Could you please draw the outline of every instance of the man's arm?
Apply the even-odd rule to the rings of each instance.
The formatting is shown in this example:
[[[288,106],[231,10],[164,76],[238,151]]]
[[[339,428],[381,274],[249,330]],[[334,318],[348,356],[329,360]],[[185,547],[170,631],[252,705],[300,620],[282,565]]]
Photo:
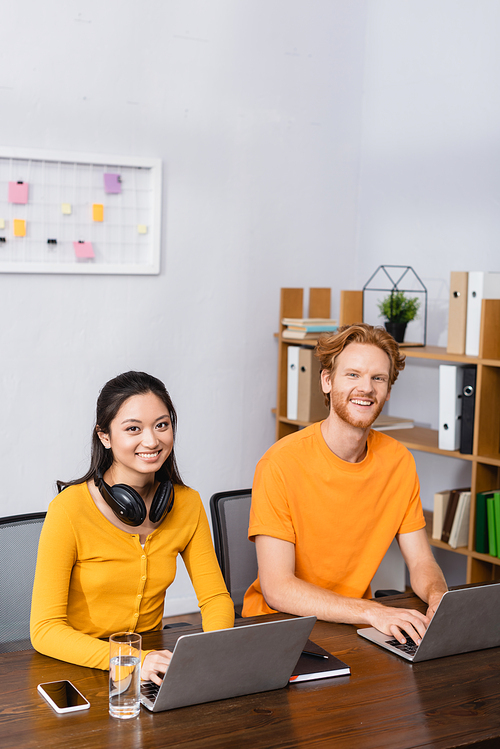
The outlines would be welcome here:
[[[405,630],[417,643],[424,634],[430,619],[416,610],[404,609],[384,606],[374,601],[346,597],[299,579],[295,574],[295,547],[293,543],[268,536],[258,535],[255,539],[258,560],[260,584],[265,600],[270,607],[276,610],[301,616],[314,615],[319,619],[326,621],[357,624],[368,624],[404,643],[406,638],[401,634],[401,629]]]
[[[433,556],[427,537],[425,529],[404,534],[400,534],[396,537],[402,554],[409,571],[411,587],[418,596],[428,604],[427,617],[431,619],[443,595],[448,589],[443,575]]]

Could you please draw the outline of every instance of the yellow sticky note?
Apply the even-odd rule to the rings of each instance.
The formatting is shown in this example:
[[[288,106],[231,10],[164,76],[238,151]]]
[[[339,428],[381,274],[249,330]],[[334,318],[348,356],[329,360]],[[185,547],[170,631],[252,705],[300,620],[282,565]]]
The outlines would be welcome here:
[[[137,230],[139,234],[147,234],[147,226],[142,224],[140,224],[137,226]]]
[[[0,229],[4,229],[5,227],[5,220],[4,218],[0,218]]]
[[[13,223],[14,225],[14,236],[19,237],[24,237],[26,234],[26,220],[14,219]]]
[[[62,213],[66,215],[70,215],[72,212],[72,208],[71,204],[65,203],[64,202],[61,206]]]
[[[93,204],[93,220],[96,222],[102,222],[104,217],[104,206],[101,204]]]

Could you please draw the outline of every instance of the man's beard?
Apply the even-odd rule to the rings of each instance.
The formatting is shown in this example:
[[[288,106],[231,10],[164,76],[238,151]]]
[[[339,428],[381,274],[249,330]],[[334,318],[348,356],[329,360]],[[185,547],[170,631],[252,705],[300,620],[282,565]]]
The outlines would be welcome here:
[[[330,396],[332,409],[339,418],[346,423],[354,427],[365,429],[370,427],[382,411],[384,404],[384,402],[377,404],[374,400],[375,411],[371,410],[369,414],[367,414],[365,418],[354,418],[348,409],[348,403],[341,394],[332,389]],[[360,396],[358,399],[363,400]],[[373,400],[371,397],[369,400]]]

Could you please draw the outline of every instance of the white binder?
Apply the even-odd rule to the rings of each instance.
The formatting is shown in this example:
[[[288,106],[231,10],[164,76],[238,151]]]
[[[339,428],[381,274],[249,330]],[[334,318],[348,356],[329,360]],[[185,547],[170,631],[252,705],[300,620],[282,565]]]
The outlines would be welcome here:
[[[466,346],[466,355],[471,356],[479,356],[479,346],[482,299],[500,299],[500,272],[470,271],[468,280],[467,305]]]
[[[288,346],[287,357],[287,418],[291,420],[297,420],[298,414],[298,398],[299,376],[299,358],[300,346]]]
[[[461,398],[463,383],[463,370],[460,366],[454,365],[439,365],[439,434],[438,443],[439,449],[452,451],[458,449],[460,445],[460,428],[461,406]]]
[[[469,533],[470,503],[471,495],[471,491],[463,491],[460,495],[457,506],[455,516],[450,533],[449,544],[452,548],[457,548],[463,546],[467,546]]]

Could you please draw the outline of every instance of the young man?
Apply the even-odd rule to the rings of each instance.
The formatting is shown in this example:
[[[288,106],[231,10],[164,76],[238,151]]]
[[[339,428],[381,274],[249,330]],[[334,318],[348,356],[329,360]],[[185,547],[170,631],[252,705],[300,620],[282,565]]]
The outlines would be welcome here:
[[[409,451],[393,438],[370,428],[390,396],[391,388],[405,364],[395,340],[381,328],[358,324],[341,328],[335,335],[323,336],[315,351],[322,365],[321,386],[331,410],[326,419],[280,440],[268,450],[257,466],[253,485],[249,537],[255,540],[260,574],[245,595],[243,616],[252,616],[277,610],[298,615],[315,615],[321,620],[371,625],[405,643],[404,631],[419,643],[447,586],[428,544],[414,460]],[[370,581],[395,536],[409,570],[413,591],[428,604],[426,616],[414,610],[386,607],[371,599]]]

